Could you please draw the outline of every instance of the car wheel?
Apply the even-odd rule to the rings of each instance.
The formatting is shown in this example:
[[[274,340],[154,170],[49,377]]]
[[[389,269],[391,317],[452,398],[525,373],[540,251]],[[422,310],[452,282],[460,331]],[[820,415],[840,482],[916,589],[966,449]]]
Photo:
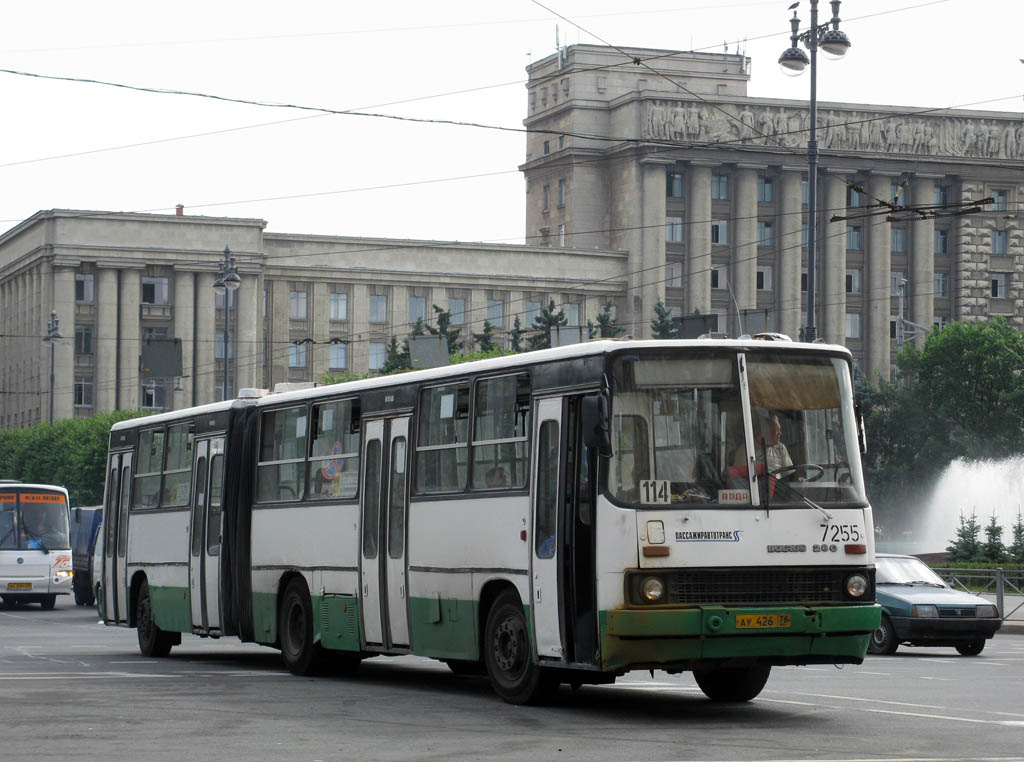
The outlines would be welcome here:
[[[758,665],[750,668],[718,668],[707,670],[694,670],[694,678],[704,694],[714,702],[743,702],[752,700],[760,693],[767,681],[772,667],[765,665]]]
[[[985,640],[979,639],[962,644],[956,645],[956,649],[962,656],[975,656],[981,653],[985,646]]]
[[[898,642],[894,629],[887,615],[883,614],[879,626],[872,632],[869,644],[869,652],[878,655],[891,655],[897,650]]]

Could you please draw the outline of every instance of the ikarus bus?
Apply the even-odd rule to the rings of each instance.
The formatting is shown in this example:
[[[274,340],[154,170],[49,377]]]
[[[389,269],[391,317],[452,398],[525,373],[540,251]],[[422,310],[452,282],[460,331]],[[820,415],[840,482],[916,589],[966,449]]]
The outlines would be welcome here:
[[[69,535],[69,506],[67,490],[59,486],[23,483],[13,480],[0,480],[0,594],[4,607],[10,609],[29,603],[39,603],[45,609],[53,609],[58,595],[68,595],[72,589],[72,560]]]
[[[778,341],[695,340],[691,341],[603,341],[311,389],[264,395],[117,423],[111,432],[105,507],[104,617],[107,623],[137,627],[141,651],[150,656],[166,655],[184,634],[230,636],[279,648],[292,673],[310,674],[328,657],[346,670],[373,656],[412,654],[443,660],[456,672],[486,672],[497,694],[514,704],[541,701],[561,684],[607,683],[630,670],[692,671],[700,688],[713,700],[746,701],[760,693],[774,665],[860,664],[881,613],[874,601],[873,528],[861,470],[859,417],[854,402],[850,353],[843,347]]]

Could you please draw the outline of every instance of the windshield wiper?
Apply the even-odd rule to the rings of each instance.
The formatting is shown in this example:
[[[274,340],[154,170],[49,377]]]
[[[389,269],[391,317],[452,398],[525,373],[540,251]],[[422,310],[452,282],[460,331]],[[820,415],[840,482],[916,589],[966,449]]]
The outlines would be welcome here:
[[[36,541],[39,545],[39,549],[43,550],[47,554],[51,553],[49,549],[46,545],[43,539],[32,532],[26,528],[23,528],[24,534],[31,539]]]
[[[833,519],[832,515],[820,505],[808,498],[789,484],[776,478],[775,483],[786,488],[792,495],[794,495],[806,505],[819,511],[829,522]],[[767,472],[766,468],[766,479],[773,478]],[[769,491],[771,489],[769,484]]]

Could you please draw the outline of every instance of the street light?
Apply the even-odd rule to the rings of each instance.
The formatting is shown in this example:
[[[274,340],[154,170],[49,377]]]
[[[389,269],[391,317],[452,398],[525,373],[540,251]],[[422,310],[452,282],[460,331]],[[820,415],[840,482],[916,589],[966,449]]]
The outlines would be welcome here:
[[[56,310],[53,310],[47,325],[47,334],[42,340],[50,344],[50,373],[49,404],[49,422],[52,426],[54,418],[54,391],[55,371],[54,373],[55,362],[54,358],[55,342],[63,338],[59,331],[59,319]]]
[[[229,362],[228,339],[230,327],[230,305],[231,299],[229,295],[237,290],[242,282],[236,271],[236,260],[230,253],[229,247],[225,246],[222,262],[218,262],[218,277],[213,286],[215,293],[224,298],[224,351],[223,400],[229,399],[229,387],[228,378]]]
[[[842,0],[831,0],[832,18],[830,22],[818,26],[818,0],[810,0],[810,27],[804,32],[799,32],[800,20],[795,9],[799,3],[794,3],[788,8],[794,12],[791,21],[791,47],[784,51],[778,61],[784,73],[791,76],[799,75],[809,64],[810,68],[810,128],[807,149],[809,170],[808,175],[808,267],[807,290],[807,322],[803,332],[804,341],[813,342],[818,338],[815,323],[815,279],[816,235],[818,147],[816,137],[817,99],[816,66],[817,51],[819,46],[829,58],[841,58],[852,45],[845,33],[839,30],[839,7]],[[810,53],[810,58],[798,47],[798,42],[803,43]]]

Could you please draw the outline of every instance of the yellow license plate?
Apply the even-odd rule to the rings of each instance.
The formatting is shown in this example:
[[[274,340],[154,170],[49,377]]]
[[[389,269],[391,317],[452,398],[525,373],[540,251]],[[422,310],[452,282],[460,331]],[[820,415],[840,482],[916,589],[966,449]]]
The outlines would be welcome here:
[[[11,590],[32,589],[32,583],[25,583],[9,582],[6,589]]]
[[[792,621],[792,616],[788,614],[760,614],[756,615],[736,615],[736,629],[785,628],[791,627]]]

